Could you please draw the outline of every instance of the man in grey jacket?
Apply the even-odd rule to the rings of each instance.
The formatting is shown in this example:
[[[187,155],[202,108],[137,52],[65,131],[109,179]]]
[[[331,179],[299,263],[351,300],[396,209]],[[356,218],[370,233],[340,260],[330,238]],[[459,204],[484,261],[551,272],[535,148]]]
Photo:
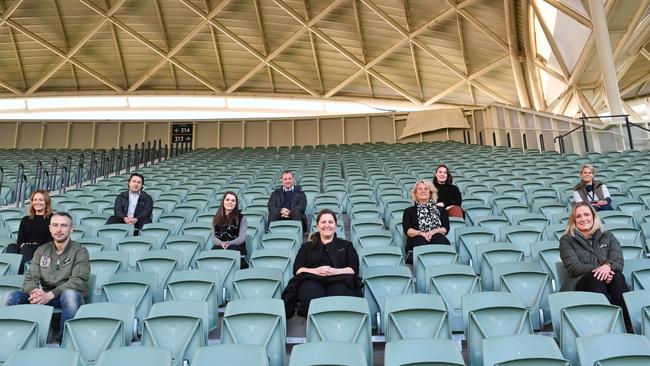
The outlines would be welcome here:
[[[33,257],[29,270],[25,276],[22,291],[16,291],[9,294],[6,300],[6,305],[13,305],[30,303],[48,305],[62,309],[60,328],[62,332],[65,321],[74,317],[79,307],[84,304],[84,299],[88,294],[88,283],[90,274],[89,257],[87,250],[71,240],[70,236],[73,230],[73,219],[67,212],[57,212],[52,215],[49,228],[54,241],[38,247]]]

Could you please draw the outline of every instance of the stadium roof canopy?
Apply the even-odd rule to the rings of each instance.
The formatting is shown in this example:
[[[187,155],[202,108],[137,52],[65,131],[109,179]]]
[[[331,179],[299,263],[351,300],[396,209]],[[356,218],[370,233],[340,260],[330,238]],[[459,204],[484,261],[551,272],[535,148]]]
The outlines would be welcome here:
[[[280,100],[305,101],[322,107],[342,101],[373,110],[407,110],[454,106],[471,107],[499,103],[568,115],[601,113],[608,110],[595,32],[603,23],[592,17],[592,4],[603,4],[621,99],[627,113],[631,102],[650,95],[650,0],[517,0],[94,0],[0,0],[0,98],[0,113],[28,108],[30,97],[75,96],[116,96],[122,105],[143,96],[200,96],[206,105],[232,105],[246,97],[257,98],[251,103],[278,107]]]

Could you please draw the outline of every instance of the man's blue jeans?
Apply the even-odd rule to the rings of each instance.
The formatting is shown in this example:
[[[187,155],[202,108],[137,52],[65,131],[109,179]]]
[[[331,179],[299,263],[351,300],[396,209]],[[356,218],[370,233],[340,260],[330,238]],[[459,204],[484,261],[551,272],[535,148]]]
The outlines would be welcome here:
[[[55,308],[58,308],[62,310],[59,329],[61,337],[62,336],[63,328],[65,321],[74,318],[75,315],[80,306],[84,304],[84,299],[78,291],[72,290],[63,290],[59,298],[55,298],[46,304]],[[22,304],[28,304],[29,294],[23,291],[14,291],[7,295],[5,303],[8,306]]]

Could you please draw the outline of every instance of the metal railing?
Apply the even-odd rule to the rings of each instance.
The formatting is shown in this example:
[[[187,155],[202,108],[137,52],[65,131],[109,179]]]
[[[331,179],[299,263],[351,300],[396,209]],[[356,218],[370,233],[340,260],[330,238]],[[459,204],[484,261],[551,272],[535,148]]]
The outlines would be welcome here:
[[[582,129],[585,148],[585,152],[589,152],[589,148],[587,136],[586,124],[586,120],[590,118],[600,118],[598,117],[581,117],[581,125],[565,133],[555,137],[553,140],[554,144],[557,140],[559,143],[560,154],[564,154],[566,149],[565,148],[564,138],[567,136],[580,129]]]
[[[57,158],[52,158],[50,171],[46,170],[43,161],[37,161],[32,182],[28,182],[24,164],[20,162],[16,168],[16,182],[14,188],[14,202],[17,207],[22,207],[27,196],[29,186],[34,190],[43,189],[49,191],[57,190],[61,195],[70,187],[81,188],[85,181],[94,185],[101,176],[105,179],[112,175],[131,172],[166,159],[183,154],[192,150],[191,143],[177,143],[169,147],[159,139],[145,143],[129,145],[125,148],[113,149],[109,151],[103,150],[98,160],[97,152],[93,151],[89,157],[89,161],[86,165],[86,157],[83,152],[79,154],[77,162],[73,164],[73,157],[68,155],[61,165]],[[4,170],[0,166],[0,198],[2,191],[2,184],[4,180]]]
[[[629,143],[629,149],[632,150],[634,149],[634,145],[632,133],[632,127],[634,127],[638,128],[647,132],[650,132],[650,129],[647,128],[640,125],[641,124],[635,123],[630,121],[627,115],[625,115],[625,121],[626,127]]]

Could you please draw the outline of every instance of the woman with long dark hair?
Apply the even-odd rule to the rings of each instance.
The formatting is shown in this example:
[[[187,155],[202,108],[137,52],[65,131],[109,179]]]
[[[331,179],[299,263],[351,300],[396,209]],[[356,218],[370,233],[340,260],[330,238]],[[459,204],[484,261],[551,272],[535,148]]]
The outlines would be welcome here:
[[[5,252],[10,253],[21,254],[23,257],[17,272],[23,275],[24,264],[31,260],[37,248],[53,240],[49,228],[50,220],[52,213],[51,200],[47,191],[43,190],[36,190],[31,194],[29,207],[27,211],[28,215],[23,217],[20,223],[16,243],[8,246]]]
[[[246,218],[241,213],[238,207],[238,197],[233,191],[228,191],[223,194],[220,206],[213,219],[211,235],[213,244],[213,249],[222,249],[235,250],[239,251],[242,255],[246,255],[246,247],[245,243],[247,230]]]
[[[448,166],[441,164],[435,170],[433,183],[437,191],[437,201],[436,205],[441,208],[446,210],[449,217],[458,217],[462,218],[464,215],[463,211],[461,207],[462,201],[462,196],[458,187],[453,184],[453,178]]]

